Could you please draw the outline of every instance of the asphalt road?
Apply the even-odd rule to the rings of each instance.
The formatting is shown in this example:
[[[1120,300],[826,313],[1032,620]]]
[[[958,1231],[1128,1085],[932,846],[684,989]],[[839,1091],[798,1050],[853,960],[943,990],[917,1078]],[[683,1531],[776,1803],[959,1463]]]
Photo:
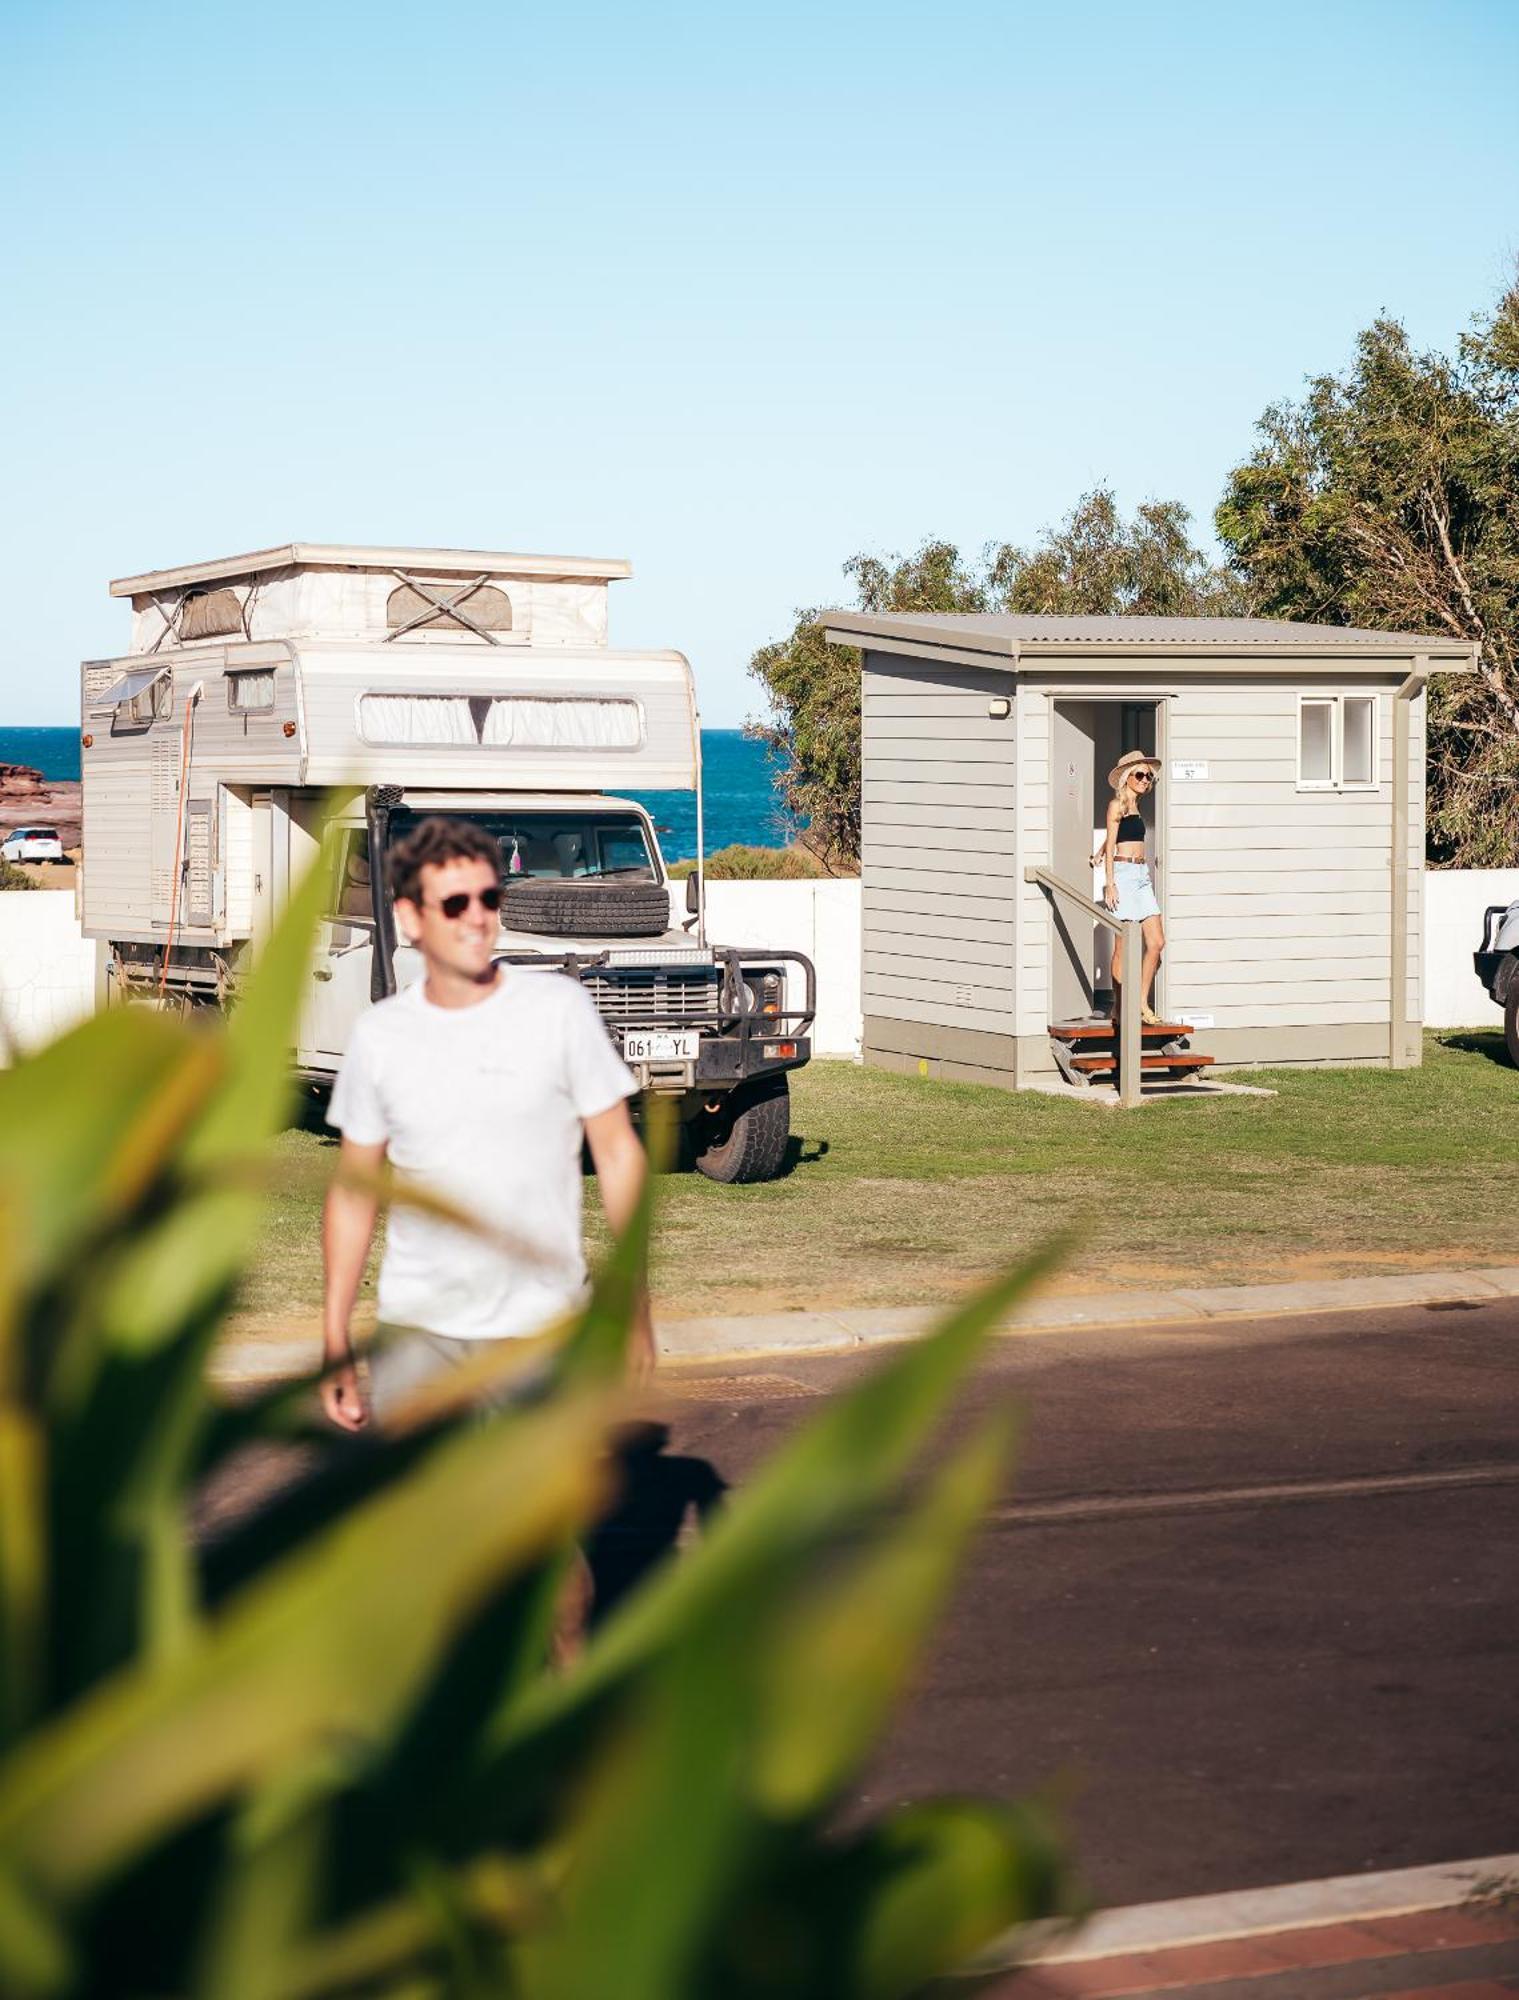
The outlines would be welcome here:
[[[938,1791],[1061,1789],[1084,1879],[1102,1903],[1121,1904],[1519,1850],[1519,1301],[1487,1305],[1016,1338],[1001,1342],[970,1401],[1012,1393],[1028,1412],[1015,1489],[987,1525],[916,1693],[869,1777],[865,1805]],[[667,1372],[657,1394],[671,1431],[663,1457],[675,1491],[734,1486],[826,1392],[865,1365],[849,1358]]]

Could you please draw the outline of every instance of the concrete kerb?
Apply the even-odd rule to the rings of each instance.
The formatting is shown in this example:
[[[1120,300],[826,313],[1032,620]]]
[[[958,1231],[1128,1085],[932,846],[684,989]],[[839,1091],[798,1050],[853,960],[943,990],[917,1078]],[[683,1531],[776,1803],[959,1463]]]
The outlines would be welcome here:
[[[998,1331],[1007,1336],[1156,1325],[1199,1325],[1234,1319],[1475,1303],[1519,1295],[1519,1265],[1479,1269],[1275,1284],[1123,1290],[1095,1294],[1034,1296],[1022,1304]],[[658,1319],[655,1334],[661,1359],[678,1364],[815,1353],[844,1353],[913,1338],[940,1321],[946,1309],[942,1306],[783,1312],[769,1314]],[[268,1384],[312,1371],[318,1351],[314,1338],[303,1341],[229,1341],[212,1361],[212,1378],[224,1386]]]
[[[1077,1963],[1356,1921],[1479,1906],[1487,1899],[1512,1894],[1519,1877],[1519,1856],[1513,1854],[1403,1870],[1375,1872],[1101,1911],[1077,1927],[1057,1921],[1030,1925],[1010,1936],[1005,1955],[994,1948],[977,1961],[979,1967],[996,1971],[1018,1964]]]

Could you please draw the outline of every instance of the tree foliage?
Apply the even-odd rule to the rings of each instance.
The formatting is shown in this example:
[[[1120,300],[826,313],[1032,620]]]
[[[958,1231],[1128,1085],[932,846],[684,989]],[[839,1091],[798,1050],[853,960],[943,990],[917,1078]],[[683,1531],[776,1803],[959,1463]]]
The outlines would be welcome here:
[[[1446,635],[1481,642],[1482,664],[1478,676],[1436,676],[1430,698],[1428,824],[1430,858],[1453,865],[1502,865],[1519,861],[1519,544],[1519,289],[1518,284],[1460,341],[1455,357],[1415,352],[1399,322],[1381,318],[1361,335],[1349,373],[1315,378],[1303,402],[1276,405],[1260,420],[1256,451],[1234,471],[1216,518],[1219,535],[1262,614]]]
[[[951,542],[930,539],[906,559],[857,555],[843,566],[862,611],[964,613],[1007,611],[1053,615],[1229,615],[1248,609],[1248,587],[1239,575],[1214,565],[1192,541],[1188,511],[1177,501],[1147,501],[1126,521],[1109,490],[1101,487],[1084,496],[1066,519],[1030,548],[997,542],[971,562]],[[860,850],[860,664],[857,650],[826,643],[818,609],[800,611],[789,637],[759,648],[749,666],[769,696],[773,718],[751,724],[751,732],[771,746],[782,766],[781,786],[790,811],[810,821],[809,842],[832,868],[856,867]]]

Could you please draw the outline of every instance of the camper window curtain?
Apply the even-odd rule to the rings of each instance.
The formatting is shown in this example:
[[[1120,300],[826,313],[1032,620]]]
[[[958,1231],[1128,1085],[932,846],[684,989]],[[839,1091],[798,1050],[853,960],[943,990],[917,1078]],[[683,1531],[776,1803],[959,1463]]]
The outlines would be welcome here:
[[[642,717],[639,703],[626,699],[562,699],[519,697],[492,698],[485,717],[483,740],[487,746],[532,749],[636,749],[642,741]]]
[[[467,696],[368,694],[360,698],[360,732],[369,743],[417,745],[474,745],[479,741]]]

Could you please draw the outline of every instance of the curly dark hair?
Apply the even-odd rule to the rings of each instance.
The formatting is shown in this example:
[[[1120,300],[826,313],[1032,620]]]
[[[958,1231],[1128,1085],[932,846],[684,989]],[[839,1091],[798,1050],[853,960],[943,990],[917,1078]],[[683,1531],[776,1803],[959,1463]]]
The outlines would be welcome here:
[[[392,897],[420,904],[422,870],[456,859],[479,860],[490,864],[499,879],[504,872],[500,848],[496,838],[478,824],[464,819],[434,815],[424,818],[389,849],[386,865]]]

